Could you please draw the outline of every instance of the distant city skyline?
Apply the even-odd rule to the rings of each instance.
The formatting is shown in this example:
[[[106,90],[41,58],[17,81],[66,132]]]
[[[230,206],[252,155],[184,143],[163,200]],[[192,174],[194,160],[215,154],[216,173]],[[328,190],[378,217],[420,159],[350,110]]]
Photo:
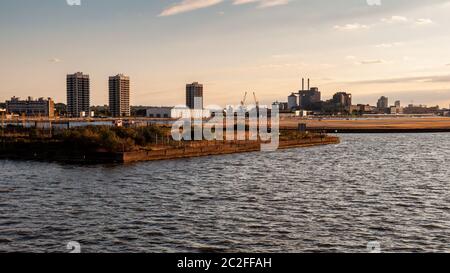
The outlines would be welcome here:
[[[245,92],[256,92],[262,103],[269,105],[274,101],[285,101],[287,95],[300,89],[302,76],[308,76],[327,98],[338,92],[352,93],[354,103],[375,104],[382,94],[392,101],[401,100],[403,105],[416,104],[438,105],[448,109],[450,98],[450,39],[447,34],[450,23],[450,1],[431,0],[427,1],[412,0],[382,1],[382,6],[369,6],[365,0],[332,1],[272,0],[191,0],[163,1],[83,0],[81,6],[68,6],[66,1],[42,1],[7,0],[0,2],[0,34],[5,38],[0,45],[0,78],[2,82],[0,102],[14,97],[52,97],[57,102],[66,102],[66,74],[81,71],[91,76],[91,105],[108,105],[108,77],[121,72],[133,78],[131,105],[173,105],[185,103],[185,83],[202,82],[206,91],[205,104],[238,104]]]

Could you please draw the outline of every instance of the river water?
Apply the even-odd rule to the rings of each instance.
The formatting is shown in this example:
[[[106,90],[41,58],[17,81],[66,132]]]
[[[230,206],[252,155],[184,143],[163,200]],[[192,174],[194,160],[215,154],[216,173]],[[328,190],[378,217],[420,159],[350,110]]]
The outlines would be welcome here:
[[[67,252],[66,246],[69,241],[80,242],[82,252],[337,252],[365,252],[368,242],[377,241],[385,252],[450,252],[450,170],[449,166],[450,134],[383,134],[379,135],[342,135],[342,143],[338,145],[287,150],[269,153],[253,153],[120,165],[79,166],[47,163],[0,160],[0,252]]]

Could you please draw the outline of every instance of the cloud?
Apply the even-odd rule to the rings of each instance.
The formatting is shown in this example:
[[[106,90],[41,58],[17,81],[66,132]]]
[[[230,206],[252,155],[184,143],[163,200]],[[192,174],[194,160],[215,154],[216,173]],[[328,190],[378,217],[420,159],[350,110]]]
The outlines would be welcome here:
[[[449,82],[450,80],[450,75],[430,75],[428,76],[407,77],[399,78],[381,79],[353,82],[351,83],[364,84],[386,84],[407,83],[436,83]]]
[[[171,6],[162,11],[159,15],[160,16],[170,16],[178,14],[205,8],[219,4],[220,3],[224,1],[222,0],[184,0]]]
[[[335,30],[344,31],[353,31],[364,30],[373,28],[385,25],[398,24],[402,24],[418,26],[426,26],[435,24],[433,20],[428,18],[412,19],[402,16],[398,15],[394,15],[394,16],[383,18],[377,23],[373,23],[368,25],[364,24],[356,23],[341,25],[335,25],[334,28]],[[384,44],[384,46],[390,47],[395,46],[399,45],[392,45]],[[247,1],[251,1],[252,0],[247,0]],[[246,1],[246,0],[242,0],[242,1]]]
[[[339,25],[335,25],[334,28],[335,30],[344,31],[354,31],[368,29],[370,28],[370,26],[362,24],[356,23],[352,23],[354,24]]]
[[[258,2],[260,2],[260,3],[258,7],[261,8],[266,8],[273,7],[277,6],[286,5],[288,4],[290,0],[263,0]]]
[[[288,4],[291,0],[233,0],[233,5],[240,5],[252,3],[258,3],[258,8],[264,8],[277,6],[284,5]]]
[[[376,45],[374,46],[377,48],[389,48],[398,47],[404,45],[404,43],[399,42],[396,42],[392,43],[384,43]]]
[[[217,5],[226,1],[224,0],[184,0],[169,7],[162,11],[159,15],[160,17],[169,16],[192,11],[209,7]],[[289,4],[288,3],[292,0],[232,0],[232,5],[241,5],[253,3],[256,3],[258,8],[266,8]]]
[[[415,21],[415,25],[419,26],[423,26],[432,25],[434,24],[433,20],[424,18],[420,18]]]
[[[422,26],[433,25],[434,23],[432,19],[426,18],[412,19],[402,16],[393,16],[389,18],[383,18],[382,17],[381,22],[389,24],[404,23],[410,24],[418,26]]]
[[[396,16],[392,16],[389,18],[382,18],[381,20],[382,22],[391,24],[398,23],[405,23],[409,22],[409,19],[407,17],[395,15]]]
[[[57,64],[55,63],[58,63],[62,62],[62,60],[58,58],[53,58],[49,60],[49,62]]]
[[[364,60],[359,62],[359,64],[364,65],[379,64],[381,64],[388,63],[384,60],[378,59],[375,59],[371,60]]]

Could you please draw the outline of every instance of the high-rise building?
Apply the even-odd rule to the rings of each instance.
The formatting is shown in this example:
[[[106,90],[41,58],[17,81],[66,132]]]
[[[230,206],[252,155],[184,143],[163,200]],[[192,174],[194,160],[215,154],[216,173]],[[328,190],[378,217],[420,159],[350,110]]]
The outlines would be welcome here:
[[[86,75],[81,72],[76,73],[67,75],[67,111],[69,116],[74,117],[80,117],[89,115],[90,107],[90,82],[89,75]]]
[[[389,101],[387,97],[384,96],[380,97],[380,98],[377,103],[377,108],[380,110],[384,110],[388,108],[389,108]]]
[[[32,116],[54,117],[55,109],[53,100],[50,98],[46,99],[42,98],[35,100],[31,97],[29,97],[25,100],[21,100],[16,97],[12,97],[10,100],[6,101],[6,112],[13,114],[23,115],[28,116]]]
[[[395,103],[395,107],[400,108],[401,106],[401,101],[399,100],[398,99]]]
[[[203,85],[198,83],[199,82],[194,82],[194,83],[186,85],[186,106],[191,109],[203,109]]]
[[[109,77],[109,106],[111,113],[113,117],[127,117],[131,115],[130,106],[130,77],[119,74],[115,76]]]

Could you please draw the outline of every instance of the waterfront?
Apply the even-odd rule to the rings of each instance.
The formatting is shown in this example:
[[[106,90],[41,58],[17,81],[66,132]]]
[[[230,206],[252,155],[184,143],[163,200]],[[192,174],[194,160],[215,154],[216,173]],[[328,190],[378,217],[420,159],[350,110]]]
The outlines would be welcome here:
[[[368,241],[380,241],[382,250],[392,252],[412,251],[431,252],[448,252],[450,248],[450,171],[446,164],[450,147],[449,134],[402,134],[362,135],[342,135],[342,144],[301,149],[286,150],[270,153],[253,153],[120,165],[80,166],[33,162],[0,160],[0,251],[65,252],[68,241],[80,241],[83,252],[209,252],[213,251],[234,252],[331,252],[340,251],[365,252]]]

